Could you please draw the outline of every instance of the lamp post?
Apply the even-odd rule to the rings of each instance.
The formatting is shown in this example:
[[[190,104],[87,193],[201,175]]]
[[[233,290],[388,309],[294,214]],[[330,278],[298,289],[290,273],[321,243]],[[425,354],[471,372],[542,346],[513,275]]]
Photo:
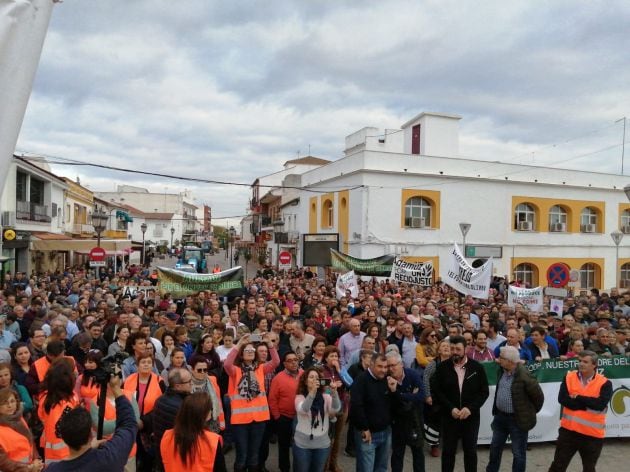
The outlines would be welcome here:
[[[99,208],[95,207],[92,213],[92,224],[97,235],[97,247],[101,247],[101,233],[105,230],[107,222],[109,216],[106,212]],[[97,267],[97,276],[101,275],[100,274],[100,268]]]
[[[142,234],[142,248],[141,263],[144,267],[145,259],[145,235],[147,228],[147,224],[143,222],[140,227]]]
[[[619,287],[619,282],[620,278],[619,275],[620,270],[619,265],[619,246],[623,238],[624,234],[619,230],[615,230],[610,233],[610,235],[616,247],[616,253],[615,276],[615,284],[618,289]]]
[[[230,260],[230,268],[234,267],[233,266],[233,258],[234,240],[236,233],[236,229],[232,226],[230,226],[229,231],[229,238],[228,242],[230,245],[230,252],[229,256]]]
[[[274,236],[276,244],[276,266],[279,271],[279,256],[280,238],[280,234],[284,226],[284,221],[282,220],[278,220],[274,222],[273,221],[272,225],[274,229]]]
[[[171,252],[173,249],[173,239],[175,231],[175,228],[173,227],[172,226],[170,230],[171,236],[171,242],[170,246],[171,248]]]
[[[463,246],[462,250],[464,258],[466,257],[466,236],[469,231],[471,227],[471,224],[467,223],[459,223],[459,226],[461,233],[463,237]]]

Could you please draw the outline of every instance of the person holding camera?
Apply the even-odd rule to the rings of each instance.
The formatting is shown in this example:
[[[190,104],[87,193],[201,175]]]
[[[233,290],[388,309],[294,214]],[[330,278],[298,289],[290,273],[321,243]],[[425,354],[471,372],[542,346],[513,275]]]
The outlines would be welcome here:
[[[231,412],[231,417],[230,421],[236,445],[235,472],[244,471],[247,467],[251,471],[259,471],[259,451],[265,427],[265,422],[269,421],[270,415],[265,385],[265,375],[274,371],[280,362],[278,354],[274,344],[268,341],[267,334],[262,341],[267,343],[272,359],[261,365],[256,360],[256,348],[250,340],[250,334],[244,334],[238,342],[237,348],[230,353],[225,361],[224,368],[229,377],[228,393],[230,398]]]
[[[311,367],[304,372],[298,382],[297,394],[295,398],[295,407],[297,415],[297,423],[294,436],[293,455],[293,468],[295,472],[319,472],[323,471],[329,455],[331,441],[328,432],[330,424],[330,417],[334,417],[341,408],[341,404],[337,390],[342,384],[340,380],[333,381],[321,377],[318,368]]]
[[[111,439],[98,441],[93,439],[91,414],[84,408],[80,406],[65,413],[61,418],[57,426],[61,439],[69,447],[69,454],[66,459],[46,466],[46,472],[76,472],[88,470],[92,472],[103,472],[122,471],[126,465],[135,442],[137,430],[137,421],[131,404],[121,388],[121,379],[115,374],[108,383],[108,389],[113,395],[115,399],[116,421],[115,430]]]

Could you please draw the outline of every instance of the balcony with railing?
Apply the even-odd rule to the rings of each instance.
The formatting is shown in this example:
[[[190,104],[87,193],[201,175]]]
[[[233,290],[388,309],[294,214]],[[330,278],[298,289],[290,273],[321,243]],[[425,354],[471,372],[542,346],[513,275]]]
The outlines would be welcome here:
[[[50,223],[51,219],[47,205],[42,205],[31,202],[18,200],[16,203],[16,219],[21,220],[26,220],[39,222]]]
[[[94,226],[90,224],[84,224],[78,223],[80,224],[73,224],[72,227],[72,234],[81,235],[93,235],[95,231],[94,230]]]

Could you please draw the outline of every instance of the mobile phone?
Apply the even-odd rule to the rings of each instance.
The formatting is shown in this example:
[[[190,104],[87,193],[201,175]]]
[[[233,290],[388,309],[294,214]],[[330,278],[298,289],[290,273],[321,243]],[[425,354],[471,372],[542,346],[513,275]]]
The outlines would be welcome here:
[[[321,378],[320,381],[320,386],[325,387],[327,387],[331,385],[331,379],[327,378]]]
[[[262,335],[260,334],[251,334],[249,340],[252,342],[262,342]]]

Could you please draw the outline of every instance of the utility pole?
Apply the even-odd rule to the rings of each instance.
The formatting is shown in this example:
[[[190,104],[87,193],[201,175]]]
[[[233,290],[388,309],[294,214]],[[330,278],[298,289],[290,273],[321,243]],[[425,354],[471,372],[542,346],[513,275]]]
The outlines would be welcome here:
[[[626,130],[626,123],[627,119],[625,116],[615,122],[616,123],[623,121],[623,129],[622,146],[621,167],[621,175],[624,175],[624,162],[625,152]]]

